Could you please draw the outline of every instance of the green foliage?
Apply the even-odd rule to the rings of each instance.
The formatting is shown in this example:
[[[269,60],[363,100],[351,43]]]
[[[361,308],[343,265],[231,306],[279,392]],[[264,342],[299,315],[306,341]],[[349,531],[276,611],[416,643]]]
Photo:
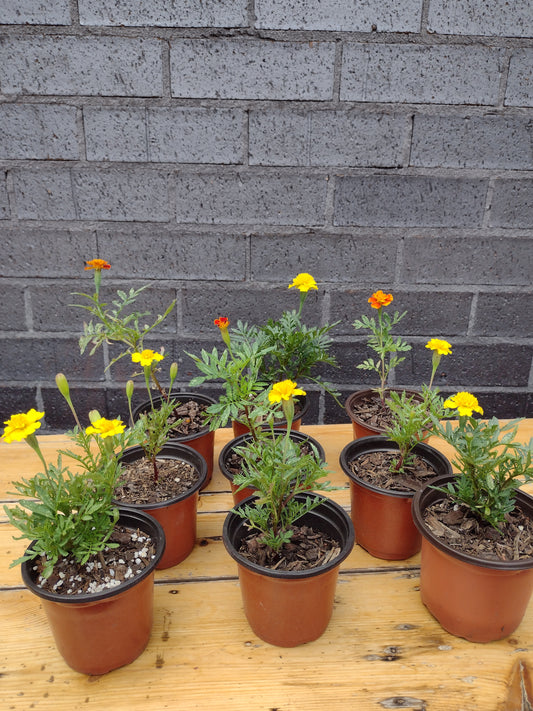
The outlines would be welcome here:
[[[143,349],[144,338],[168,316],[175,306],[175,299],[169,306],[163,314],[157,316],[154,322],[150,325],[141,326],[139,321],[151,313],[135,311],[127,313],[129,307],[134,304],[138,297],[149,285],[145,285],[137,289],[131,288],[127,293],[121,290],[117,290],[117,298],[109,304],[99,301],[99,289],[92,295],[77,292],[73,295],[84,297],[90,303],[86,304],[75,304],[74,306],[88,310],[95,320],[84,324],[84,332],[79,341],[80,351],[82,355],[89,345],[93,345],[90,351],[91,356],[104,343],[122,343],[125,347],[120,354],[112,360],[111,365],[126,355]]]
[[[423,384],[420,398],[403,392],[390,391],[387,397],[387,403],[392,415],[391,425],[385,429],[385,436],[399,446],[399,456],[391,465],[391,473],[404,473],[406,467],[412,466],[413,460],[412,450],[432,428],[434,421],[443,417],[443,411],[442,400],[437,391],[433,391],[427,386]]]
[[[189,353],[202,375],[193,378],[190,382],[191,387],[195,387],[207,381],[223,379],[225,391],[219,398],[217,403],[210,405],[207,411],[211,431],[224,426],[232,419],[247,425],[254,433],[259,423],[263,422],[270,412],[266,399],[268,383],[260,374],[262,359],[272,348],[265,346],[260,338],[249,340],[237,337],[231,339],[231,345],[220,353],[215,347],[211,352],[202,349],[200,357]],[[247,327],[239,321],[237,330],[241,332]],[[280,407],[272,415],[281,416]]]
[[[291,527],[295,521],[320,503],[320,499],[308,495],[304,501],[295,501],[296,494],[320,490],[332,490],[328,481],[320,481],[327,473],[315,447],[310,454],[301,454],[300,443],[291,440],[289,430],[283,434],[276,434],[271,430],[262,430],[256,440],[252,440],[244,446],[235,448],[236,453],[243,457],[242,473],[235,475],[234,482],[240,489],[251,487],[257,489],[258,498],[250,505],[241,506],[233,510],[241,517],[248,520],[250,527],[261,532],[263,542],[277,552],[285,542],[290,541],[292,534]]]
[[[411,350],[411,346],[400,337],[394,338],[391,333],[393,327],[398,324],[407,312],[400,313],[396,311],[392,317],[381,308],[378,312],[377,320],[363,315],[360,320],[356,320],[353,324],[356,330],[364,329],[372,331],[368,341],[368,346],[376,352],[379,357],[378,361],[371,358],[356,366],[360,369],[376,372],[380,379],[380,385],[377,389],[383,399],[386,385],[390,374],[398,364],[406,358],[396,354]]]
[[[461,415],[457,427],[448,421],[444,424],[435,423],[439,435],[456,449],[457,456],[452,462],[459,472],[454,482],[441,489],[457,502],[466,506],[480,518],[498,529],[505,519],[505,515],[513,510],[515,503],[515,493],[518,487],[527,482],[533,480],[533,439],[526,445],[514,441],[516,437],[519,420],[514,420],[501,426],[497,418],[485,421]]]
[[[152,408],[147,412],[141,414],[138,419],[136,426],[141,436],[139,442],[146,456],[152,463],[154,475],[154,481],[158,480],[157,456],[169,439],[169,434],[172,429],[180,424],[180,420],[176,420],[174,416],[174,411],[177,404],[177,400],[161,398],[157,408]]]

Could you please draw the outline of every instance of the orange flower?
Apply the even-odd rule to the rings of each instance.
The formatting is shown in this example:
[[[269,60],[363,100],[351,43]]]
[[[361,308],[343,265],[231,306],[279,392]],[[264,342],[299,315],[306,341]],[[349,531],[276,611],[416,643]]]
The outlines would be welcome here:
[[[228,318],[226,317],[221,317],[214,320],[214,324],[222,330],[227,330],[227,327],[228,329],[230,323]]]
[[[379,309],[383,306],[389,305],[393,300],[392,294],[385,294],[382,290],[378,290],[367,300],[371,304],[372,308]]]
[[[103,259],[93,259],[86,262],[85,270],[93,269],[99,272],[103,269],[110,269],[111,265]]]

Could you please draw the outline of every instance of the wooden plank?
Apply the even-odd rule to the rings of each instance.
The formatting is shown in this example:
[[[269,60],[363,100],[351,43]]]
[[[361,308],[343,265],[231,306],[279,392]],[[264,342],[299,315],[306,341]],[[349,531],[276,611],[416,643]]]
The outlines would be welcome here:
[[[100,677],[87,677],[69,670],[56,651],[37,599],[25,590],[2,593],[1,615],[3,637],[0,667],[4,708],[27,711],[31,707],[46,709],[151,709],[174,708],[184,711],[203,709],[242,711],[298,711],[328,707],[332,711],[355,709],[406,708],[435,711],[486,711],[503,707],[508,693],[507,684],[519,661],[531,669],[533,658],[533,607],[517,632],[510,639],[485,645],[476,645],[445,634],[420,602],[416,579],[395,572],[361,576],[341,575],[333,617],[325,634],[315,642],[292,649],[276,648],[261,641],[251,632],[243,613],[237,581],[204,582],[192,584],[157,584],[155,599],[155,621],[151,641],[142,656],[129,666]]]

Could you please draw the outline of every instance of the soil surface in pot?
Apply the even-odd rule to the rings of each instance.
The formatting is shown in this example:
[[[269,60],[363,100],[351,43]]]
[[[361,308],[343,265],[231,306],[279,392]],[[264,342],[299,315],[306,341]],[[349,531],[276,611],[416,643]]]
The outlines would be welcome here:
[[[424,512],[424,521],[435,536],[451,547],[467,554],[488,560],[511,561],[533,558],[533,521],[517,508],[507,516],[499,532],[489,524],[479,519],[466,507],[456,504],[448,498],[430,505]]]
[[[298,571],[310,569],[326,564],[340,554],[341,548],[338,542],[333,538],[322,532],[314,530],[307,526],[292,526],[293,535],[290,542],[283,545],[279,551],[275,552],[261,541],[262,534],[252,534],[243,540],[239,551],[244,557],[257,564],[266,568],[289,571]]]
[[[35,581],[42,589],[59,594],[72,595],[101,592],[106,589],[117,587],[120,583],[130,580],[142,572],[151,561],[155,553],[155,547],[150,537],[144,532],[117,525],[108,542],[118,544],[116,548],[105,548],[102,552],[92,555],[84,565],[79,564],[70,556],[60,558],[54,567],[52,574],[46,579],[42,579],[43,560],[37,557],[33,563],[36,574]]]
[[[387,404],[386,400],[382,401],[378,393],[373,392],[358,400],[357,404],[357,408],[351,407],[353,414],[366,425],[377,428],[384,429],[392,424],[392,414]]]
[[[192,400],[183,403],[179,402],[174,410],[175,416],[169,418],[170,422],[176,422],[176,424],[169,433],[169,437],[180,437],[193,435],[198,433],[207,427],[205,422],[206,416],[206,411],[209,405],[204,403],[198,403]]]
[[[224,461],[224,464],[230,473],[234,476],[241,473],[243,457],[231,449]],[[302,455],[311,454],[313,450],[310,444],[306,442],[302,442],[300,445],[300,451]]]
[[[404,474],[394,473],[390,471],[391,464],[398,459],[398,452],[371,452],[349,462],[350,470],[359,478],[376,487],[387,490],[414,492],[424,487],[429,481],[437,476],[435,470],[421,458],[415,455],[413,465],[405,468]]]
[[[114,498],[124,504],[145,504],[158,503],[169,500],[181,495],[194,486],[199,476],[198,471],[190,464],[182,460],[172,459],[156,459],[158,474],[158,479],[154,482],[154,467],[149,459],[144,457],[133,462],[123,464],[123,472],[120,480],[120,484],[115,490]]]

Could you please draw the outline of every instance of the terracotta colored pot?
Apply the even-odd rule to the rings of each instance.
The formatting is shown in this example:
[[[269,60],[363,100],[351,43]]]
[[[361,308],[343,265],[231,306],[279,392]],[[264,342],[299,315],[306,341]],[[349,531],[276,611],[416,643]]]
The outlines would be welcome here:
[[[518,627],[526,611],[533,589],[533,558],[517,561],[491,561],[468,555],[450,547],[436,537],[424,523],[423,512],[428,506],[445,497],[443,493],[427,487],[416,494],[413,504],[414,520],[422,536],[420,587],[422,601],[445,630],[454,635],[475,642],[485,643],[507,637]],[[516,505],[529,516],[533,518],[533,497],[519,490],[516,497]],[[443,486],[453,478],[446,477],[432,483],[437,486]]]
[[[377,451],[398,451],[397,445],[382,436],[373,436],[360,438],[349,443],[342,451],[339,458],[341,467],[350,480],[351,506],[351,516],[355,530],[356,542],[375,557],[387,560],[403,560],[417,553],[421,547],[421,536],[414,523],[411,510],[414,492],[397,491],[378,488],[358,477],[351,471],[349,463],[360,456]],[[435,470],[435,477],[453,474],[449,460],[437,450],[428,445],[421,443],[415,446],[413,453],[420,457]]]
[[[210,430],[208,425],[195,434],[173,437],[170,441],[175,442],[189,446],[203,456],[207,464],[207,477],[201,488],[204,489],[211,482],[214,462],[214,442],[215,432]],[[210,405],[216,402],[213,398],[200,393],[178,392],[172,394],[172,398],[180,402],[186,402],[191,400],[200,404]],[[136,408],[133,413],[133,417],[134,421],[138,419],[139,415],[149,410],[151,406],[150,401],[145,401]],[[161,401],[161,396],[153,397],[153,402],[156,407]]]
[[[352,550],[354,542],[353,526],[344,509],[332,500],[313,494],[322,500],[319,506],[299,520],[298,524],[305,524],[334,536],[339,542],[341,549],[339,556],[325,565],[306,571],[283,571],[268,569],[251,562],[238,552],[242,539],[250,533],[245,521],[235,513],[229,512],[223,527],[223,541],[229,554],[237,561],[244,612],[254,633],[263,640],[276,646],[293,647],[315,640],[323,634],[331,618],[339,566]],[[239,507],[254,501],[252,497],[240,503]]]
[[[296,399],[300,407],[297,418],[293,420],[291,428],[292,431],[299,431],[301,426],[302,420],[309,408],[310,404],[306,396],[301,396]],[[248,426],[240,422],[233,420],[232,425],[234,437],[236,437],[249,432]],[[286,421],[276,422],[276,427],[279,428],[286,429],[287,423]]]
[[[196,540],[197,509],[200,490],[207,476],[207,465],[203,457],[196,451],[185,445],[169,442],[163,448],[157,458],[163,459],[182,460],[192,465],[199,474],[198,480],[193,487],[179,496],[162,502],[150,504],[137,504],[125,503],[129,508],[149,514],[160,523],[164,531],[166,539],[166,546],[165,551],[156,567],[161,570],[172,567],[183,561],[193,550]],[[136,446],[126,449],[120,461],[125,464],[144,458],[144,452],[140,446]]]
[[[374,389],[365,389],[354,392],[350,395],[345,402],[345,409],[352,422],[354,439],[370,436],[384,434],[384,428],[367,424],[364,420],[360,419],[356,414],[358,405],[361,401],[373,395],[377,398],[379,396]],[[400,393],[405,391],[408,394],[420,398],[420,394],[416,391],[399,388],[390,388],[385,391],[385,394],[391,390]]]
[[[138,528],[150,536],[156,546],[156,555],[142,573],[116,587],[97,593],[67,596],[45,591],[35,583],[34,561],[25,561],[21,567],[23,581],[30,590],[40,598],[51,628],[58,649],[67,664],[74,670],[84,674],[100,675],[132,662],[143,652],[150,638],[153,616],[154,569],[163,552],[165,544],[164,534],[160,524],[147,514],[121,507],[119,523],[134,529]]]
[[[238,492],[239,487],[233,483],[233,474],[226,465],[226,459],[234,448],[245,444],[251,440],[251,433],[244,433],[229,441],[221,450],[218,461],[220,470],[224,476],[230,483],[233,499],[235,505],[244,499],[255,494],[256,488],[248,487]],[[308,442],[316,448],[320,461],[325,462],[325,453],[323,448],[317,440],[306,434],[291,430],[291,440],[302,443]],[[277,428],[273,431],[278,435],[282,435],[286,433],[286,429],[279,429]]]

